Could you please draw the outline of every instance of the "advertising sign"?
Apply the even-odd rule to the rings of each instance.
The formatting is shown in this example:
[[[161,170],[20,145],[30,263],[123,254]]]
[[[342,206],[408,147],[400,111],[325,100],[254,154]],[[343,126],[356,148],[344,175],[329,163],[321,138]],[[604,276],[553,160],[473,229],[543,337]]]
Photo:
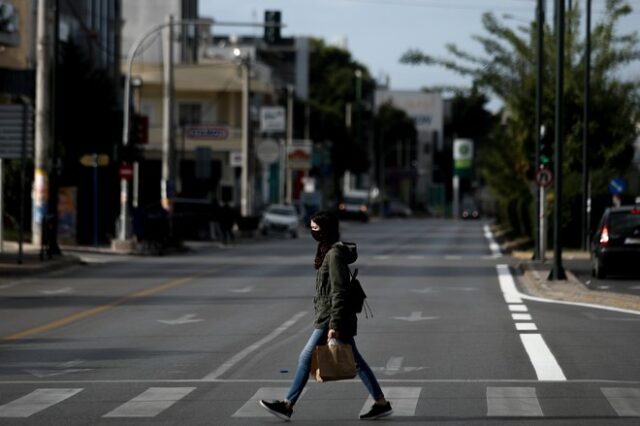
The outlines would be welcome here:
[[[286,128],[286,111],[284,107],[276,106],[272,106],[268,107],[262,107],[260,111],[260,132],[285,132]]]
[[[77,213],[76,200],[77,188],[73,187],[60,187],[58,195],[58,239],[61,244],[76,244],[76,223]]]
[[[469,139],[455,139],[453,147],[454,174],[458,176],[468,176],[471,171],[473,163],[473,141]]]
[[[311,168],[312,152],[312,143],[308,141],[294,141],[293,145],[289,147],[288,152],[288,163],[289,169],[294,170],[306,170]]]
[[[192,126],[187,126],[185,129],[185,134],[187,138],[192,139],[222,140],[228,139],[229,135],[229,131],[226,126],[212,125],[196,125]]]

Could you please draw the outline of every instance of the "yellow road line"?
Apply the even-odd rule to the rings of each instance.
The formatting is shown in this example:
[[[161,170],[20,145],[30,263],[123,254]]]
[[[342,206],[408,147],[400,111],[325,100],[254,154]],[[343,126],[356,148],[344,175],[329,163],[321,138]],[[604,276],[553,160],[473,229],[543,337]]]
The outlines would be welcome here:
[[[28,337],[59,328],[72,323],[98,314],[111,309],[132,300],[148,296],[173,288],[183,285],[205,274],[197,275],[179,278],[168,282],[159,286],[146,289],[124,296],[109,303],[85,310],[51,322],[46,324],[19,332],[0,338],[0,342],[16,341],[23,338]]]

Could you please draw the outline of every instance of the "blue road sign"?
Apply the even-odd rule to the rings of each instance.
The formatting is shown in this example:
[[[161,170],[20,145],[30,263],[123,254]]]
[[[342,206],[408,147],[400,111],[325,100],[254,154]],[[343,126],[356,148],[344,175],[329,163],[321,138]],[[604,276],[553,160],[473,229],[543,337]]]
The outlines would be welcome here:
[[[609,182],[609,186],[608,187],[611,194],[616,195],[622,194],[625,190],[626,189],[626,185],[625,181],[621,178],[620,177],[616,177]]]

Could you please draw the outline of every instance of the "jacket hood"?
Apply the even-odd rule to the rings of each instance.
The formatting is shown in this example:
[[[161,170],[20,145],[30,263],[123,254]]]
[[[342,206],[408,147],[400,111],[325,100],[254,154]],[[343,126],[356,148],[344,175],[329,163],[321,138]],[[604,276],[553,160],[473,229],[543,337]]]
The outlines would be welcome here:
[[[337,249],[341,257],[344,258],[347,264],[351,264],[355,262],[358,256],[357,251],[357,247],[355,243],[350,242],[338,241],[332,247]]]

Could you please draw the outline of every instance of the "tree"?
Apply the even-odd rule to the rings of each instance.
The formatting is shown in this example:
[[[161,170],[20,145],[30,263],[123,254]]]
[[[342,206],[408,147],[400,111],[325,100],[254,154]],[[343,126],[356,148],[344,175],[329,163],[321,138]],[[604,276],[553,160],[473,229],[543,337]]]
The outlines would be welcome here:
[[[372,120],[372,110],[366,106],[370,105],[376,85],[365,66],[353,60],[349,51],[337,47],[327,46],[321,39],[311,39],[310,75],[310,89],[309,102],[311,110],[311,123],[310,127],[311,139],[331,145],[331,155],[334,186],[334,195],[338,198],[340,191],[339,180],[347,170],[357,174],[367,171],[369,167],[369,162],[364,133],[358,141],[356,130],[353,126],[348,129],[345,116],[348,102],[352,105],[352,117],[356,117],[358,112],[356,101],[356,69],[362,72],[362,94],[360,107],[361,117],[360,129],[365,129]]]
[[[400,60],[405,63],[443,66],[472,78],[479,87],[496,96],[503,102],[501,127],[488,142],[481,164],[484,176],[498,202],[500,219],[513,227],[517,232],[530,235],[534,209],[530,189],[535,167],[532,157],[534,151],[535,133],[533,116],[535,109],[536,23],[514,29],[501,22],[491,12],[483,15],[483,24],[488,35],[473,37],[484,48],[485,56],[477,56],[461,50],[454,45],[447,46],[452,58],[435,58],[416,50],[408,50]],[[619,20],[633,11],[626,0],[607,0],[605,17],[592,30],[591,118],[589,129],[592,142],[588,164],[591,171],[592,193],[594,198],[606,196],[607,183],[613,176],[623,174],[628,170],[631,159],[632,145],[638,133],[636,125],[640,121],[639,82],[623,81],[619,78],[619,69],[634,60],[640,59],[637,33],[619,35],[616,31]],[[580,220],[573,220],[580,217],[581,175],[583,82],[585,69],[585,47],[582,38],[580,9],[575,8],[567,14],[567,33],[565,40],[565,90],[564,153],[563,221],[564,235],[574,236],[573,244],[578,244]],[[545,64],[544,77],[546,82],[543,97],[543,121],[547,134],[553,134],[554,79],[555,73],[555,34],[546,27],[544,45]]]

